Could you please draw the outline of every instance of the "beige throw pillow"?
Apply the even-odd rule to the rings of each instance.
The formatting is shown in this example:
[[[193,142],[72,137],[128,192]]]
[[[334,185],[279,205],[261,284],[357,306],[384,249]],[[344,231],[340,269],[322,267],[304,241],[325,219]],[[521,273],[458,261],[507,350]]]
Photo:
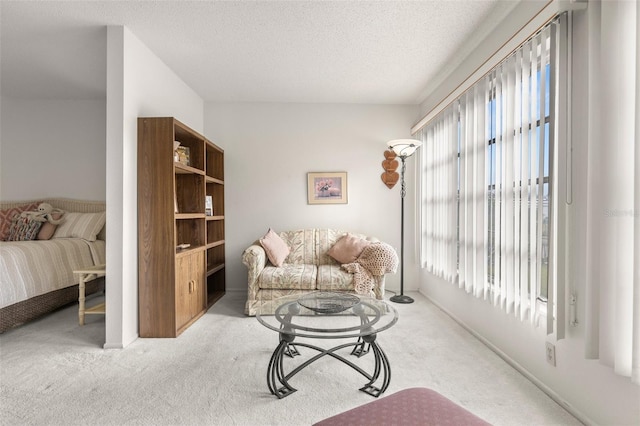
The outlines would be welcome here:
[[[263,238],[260,239],[260,243],[264,249],[270,262],[277,267],[281,267],[284,261],[290,252],[290,249],[281,237],[270,228]]]
[[[92,213],[67,212],[65,215],[65,220],[57,228],[52,238],[81,238],[90,241],[96,241],[97,235],[105,224],[106,216],[106,212]]]
[[[364,239],[358,237],[351,234],[347,234],[338,240],[329,250],[327,254],[333,258],[341,264],[353,263],[361,254],[364,249],[371,243]]]

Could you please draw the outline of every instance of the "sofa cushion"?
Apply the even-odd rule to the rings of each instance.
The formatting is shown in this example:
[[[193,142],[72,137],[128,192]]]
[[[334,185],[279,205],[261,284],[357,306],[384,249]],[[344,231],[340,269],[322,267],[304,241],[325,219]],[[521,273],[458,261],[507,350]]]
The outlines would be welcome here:
[[[258,279],[259,288],[264,289],[297,289],[314,290],[316,287],[317,269],[315,265],[303,264],[295,264],[285,263],[282,267],[266,266],[263,270]]]
[[[335,260],[341,264],[353,263],[360,255],[365,247],[370,244],[370,242],[357,236],[348,233],[337,241],[328,251],[328,255],[335,259]]]
[[[263,238],[260,239],[260,243],[264,249],[270,262],[274,265],[278,267],[282,266],[285,260],[290,253],[290,249],[282,238],[270,228]]]
[[[330,229],[317,229],[315,242],[318,260],[317,261],[317,265],[335,265],[339,263],[327,254],[330,249],[342,236],[347,235],[345,231]]]
[[[328,254],[329,251],[334,244],[347,233],[346,231],[331,229],[316,229],[316,248],[318,261],[317,265],[335,265],[339,263]],[[372,240],[364,235],[356,233],[351,233],[351,235],[370,241]]]
[[[338,265],[319,265],[317,275],[317,289],[327,291],[331,290],[342,291],[353,291],[355,287],[354,286],[353,274],[348,273]]]
[[[285,262],[295,264],[317,264],[317,260],[315,242],[315,229],[301,229],[303,230],[286,231],[278,233],[290,248],[290,252]]]

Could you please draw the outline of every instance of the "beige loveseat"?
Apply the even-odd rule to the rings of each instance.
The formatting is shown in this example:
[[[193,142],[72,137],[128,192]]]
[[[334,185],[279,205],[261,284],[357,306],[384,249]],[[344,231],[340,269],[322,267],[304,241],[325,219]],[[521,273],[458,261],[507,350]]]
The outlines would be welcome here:
[[[330,248],[348,232],[332,229],[304,229],[277,233],[291,250],[281,267],[276,267],[270,262],[266,253],[258,240],[244,251],[242,261],[248,269],[248,296],[245,308],[246,315],[255,315],[258,308],[279,297],[298,294],[302,295],[309,292],[318,290],[329,291],[341,291],[355,293],[354,275],[342,268],[340,263],[327,254]],[[385,275],[372,276],[375,281],[371,294],[379,299],[383,298],[385,290]],[[360,234],[349,233],[350,235],[381,244],[377,239]]]

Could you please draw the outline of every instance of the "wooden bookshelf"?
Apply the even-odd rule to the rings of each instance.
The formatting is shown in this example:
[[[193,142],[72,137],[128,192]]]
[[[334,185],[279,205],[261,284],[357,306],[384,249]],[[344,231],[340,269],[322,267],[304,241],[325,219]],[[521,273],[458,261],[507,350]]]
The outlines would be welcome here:
[[[169,117],[155,118],[138,118],[138,169],[139,333],[141,337],[176,337],[205,313],[225,292],[224,151],[206,138],[174,118]],[[189,149],[188,164],[178,161],[174,157],[174,140]],[[211,196],[213,203],[212,215],[205,214],[205,198]]]

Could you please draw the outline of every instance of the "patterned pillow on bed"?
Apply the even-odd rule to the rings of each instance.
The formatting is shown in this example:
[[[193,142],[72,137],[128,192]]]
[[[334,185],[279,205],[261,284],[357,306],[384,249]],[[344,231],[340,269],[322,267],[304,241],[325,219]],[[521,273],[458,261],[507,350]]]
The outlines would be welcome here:
[[[42,223],[31,219],[27,217],[22,217],[16,214],[12,221],[7,241],[27,241],[36,239],[37,235]]]
[[[15,216],[19,216],[21,212],[26,211],[35,211],[40,202],[35,202],[33,203],[27,204],[16,207],[9,208],[0,210],[0,240],[7,240],[12,222],[12,221]]]

